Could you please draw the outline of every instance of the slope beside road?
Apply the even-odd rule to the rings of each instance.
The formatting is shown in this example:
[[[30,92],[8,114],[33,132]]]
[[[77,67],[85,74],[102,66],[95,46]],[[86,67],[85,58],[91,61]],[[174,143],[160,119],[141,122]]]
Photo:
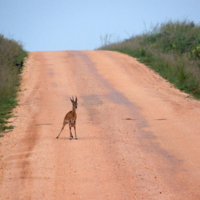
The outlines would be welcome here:
[[[0,151],[0,199],[18,199],[22,200],[33,199],[44,199],[48,200],[55,199],[96,199],[123,199],[159,199],[191,200],[200,199],[200,102],[192,99],[172,86],[158,75],[135,59],[119,53],[106,51],[65,51],[61,52],[30,52],[22,77],[21,91],[19,95],[19,106],[13,111],[15,116],[11,121],[15,127],[13,131],[1,138]],[[67,125],[58,140],[56,137],[61,129],[64,116],[72,107],[70,100],[72,96],[78,96],[77,123],[77,132],[78,140],[69,140],[69,129]]]

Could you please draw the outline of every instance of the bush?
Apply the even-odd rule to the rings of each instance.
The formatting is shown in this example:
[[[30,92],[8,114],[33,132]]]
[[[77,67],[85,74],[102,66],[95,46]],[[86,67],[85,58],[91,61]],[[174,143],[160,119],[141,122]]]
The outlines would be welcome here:
[[[164,23],[158,24],[154,27],[147,33],[137,36],[131,38],[122,42],[112,44],[104,46],[98,49],[118,51],[129,55],[138,58],[142,62],[147,65],[148,65],[157,72],[163,77],[180,89],[196,97],[196,98],[200,98],[200,26],[194,24],[194,22],[189,21],[185,20],[181,21],[169,21]]]
[[[4,36],[0,34],[0,132],[1,132],[12,127],[6,126],[7,120],[11,115],[10,114],[11,109],[12,109],[16,106],[17,102],[16,103],[17,90],[20,82],[20,78],[19,74],[21,73],[23,65],[24,60],[27,55],[27,52],[25,51],[20,43],[13,40],[4,38]]]

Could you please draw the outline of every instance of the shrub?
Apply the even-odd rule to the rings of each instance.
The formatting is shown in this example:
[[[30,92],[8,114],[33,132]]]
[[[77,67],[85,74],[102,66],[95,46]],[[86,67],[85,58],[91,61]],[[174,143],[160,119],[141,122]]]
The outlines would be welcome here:
[[[98,49],[103,49],[117,51],[124,53],[137,58],[143,63],[148,65],[162,76],[181,90],[193,95],[197,98],[200,98],[200,31],[200,26],[191,21],[186,20],[180,21],[174,21],[170,21],[159,24],[155,26],[148,32],[144,34],[137,36],[132,37],[129,39],[122,42],[112,44],[104,46]]]
[[[0,34],[0,132],[1,132],[7,129],[11,128],[11,126],[6,126],[7,120],[11,115],[10,114],[11,109],[17,104],[16,100],[17,92],[18,87],[20,82],[20,78],[19,74],[21,73],[23,62],[26,56],[27,56],[27,52],[25,51],[20,43],[15,41],[11,39],[4,38],[4,36]]]

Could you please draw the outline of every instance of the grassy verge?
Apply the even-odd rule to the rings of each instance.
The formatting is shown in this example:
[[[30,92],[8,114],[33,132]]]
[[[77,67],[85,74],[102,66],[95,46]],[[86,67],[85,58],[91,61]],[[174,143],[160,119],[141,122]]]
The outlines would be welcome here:
[[[4,38],[4,36],[0,34],[0,134],[1,132],[0,137],[3,137],[2,133],[9,129],[12,129],[13,127],[8,125],[7,121],[11,116],[11,111],[17,104],[16,98],[17,96],[18,87],[20,83],[20,73],[22,72],[24,59],[27,55],[26,51],[23,48],[21,44],[11,39],[8,39]]]
[[[167,80],[181,90],[193,96],[198,99],[200,99],[200,26],[196,25],[192,22],[185,20],[181,21],[170,21],[160,24],[156,25],[152,30],[147,33],[137,36],[132,37],[129,39],[122,42],[105,45],[98,49],[107,50],[118,51],[129,55],[137,58],[143,63],[149,66]]]

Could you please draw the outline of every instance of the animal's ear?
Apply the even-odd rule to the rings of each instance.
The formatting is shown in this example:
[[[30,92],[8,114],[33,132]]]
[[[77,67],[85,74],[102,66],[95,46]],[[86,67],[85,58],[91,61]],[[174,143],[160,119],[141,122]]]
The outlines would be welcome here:
[[[71,102],[73,102],[73,101],[70,97]]]
[[[76,103],[77,101],[77,96],[75,101]]]

